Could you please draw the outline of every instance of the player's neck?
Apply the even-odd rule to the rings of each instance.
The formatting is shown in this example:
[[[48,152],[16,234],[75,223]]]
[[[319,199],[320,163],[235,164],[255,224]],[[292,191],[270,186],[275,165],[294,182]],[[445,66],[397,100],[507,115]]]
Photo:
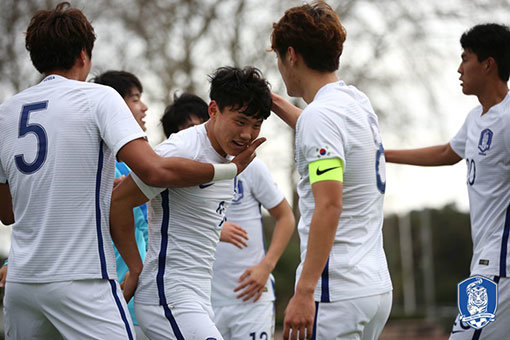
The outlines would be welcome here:
[[[498,81],[490,82],[484,87],[482,92],[476,96],[481,104],[483,110],[482,115],[488,112],[490,108],[498,104],[503,101],[507,94],[509,90],[506,82]]]
[[[329,73],[325,73],[319,72],[312,70],[308,70],[307,74],[302,77],[303,81],[302,82],[303,86],[302,97],[305,102],[309,104],[313,101],[318,91],[324,86],[330,83],[336,82],[339,80],[334,72]]]
[[[50,74],[57,75],[73,80],[84,81],[83,72],[81,72],[75,68],[74,67],[68,70],[53,70],[46,73],[45,72],[45,76],[52,75]]]

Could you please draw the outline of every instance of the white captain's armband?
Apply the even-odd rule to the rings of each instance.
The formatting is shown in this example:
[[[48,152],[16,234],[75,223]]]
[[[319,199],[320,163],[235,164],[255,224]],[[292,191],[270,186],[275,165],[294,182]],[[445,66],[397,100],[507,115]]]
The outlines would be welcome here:
[[[309,174],[310,184],[321,181],[328,181],[330,180],[343,182],[343,172],[344,172],[342,160],[338,158],[333,158],[331,159],[322,159],[309,163]]]

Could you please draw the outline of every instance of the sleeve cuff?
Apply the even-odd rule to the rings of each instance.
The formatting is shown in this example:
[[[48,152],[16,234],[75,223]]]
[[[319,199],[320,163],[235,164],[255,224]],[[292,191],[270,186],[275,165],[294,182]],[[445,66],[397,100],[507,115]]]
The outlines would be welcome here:
[[[116,144],[115,145],[112,150],[116,158],[118,152],[123,146],[132,141],[139,138],[146,138],[146,134],[143,132],[138,132],[134,134],[133,134],[122,139]]]
[[[131,175],[135,183],[145,196],[150,200],[156,196],[160,193],[166,189],[164,188],[153,187],[146,184],[137,176],[132,171],[130,175]]]

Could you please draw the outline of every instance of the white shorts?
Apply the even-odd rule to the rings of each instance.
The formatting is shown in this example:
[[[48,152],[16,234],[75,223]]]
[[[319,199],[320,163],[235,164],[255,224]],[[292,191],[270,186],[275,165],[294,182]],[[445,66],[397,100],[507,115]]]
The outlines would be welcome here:
[[[166,340],[170,339],[175,340],[179,340],[183,339],[190,340],[224,340],[212,320],[213,314],[211,308],[203,305],[195,301],[188,301],[173,305],[146,305],[135,302],[135,314],[139,324],[146,336],[152,340]]]
[[[274,327],[275,323],[274,306],[273,300],[254,303],[250,302],[240,303],[224,306],[214,307],[214,321],[223,338],[233,340],[245,340],[249,339],[272,340],[274,337]]]
[[[117,281],[111,280],[91,279],[89,280],[65,281],[49,283],[28,283],[6,282],[4,302],[6,339],[113,339],[135,339],[133,326],[127,306]]]
[[[449,340],[471,340],[508,339],[510,335],[510,278],[506,277],[500,277],[498,284],[498,306],[496,312],[496,316],[495,320],[480,330],[476,330],[465,324],[459,320],[460,315],[457,315],[450,336]],[[492,278],[496,281],[498,279]]]
[[[331,302],[316,302],[316,310],[315,319],[312,336],[310,340],[327,340],[331,339],[354,340],[377,340],[390,314],[392,303],[392,291],[383,294],[346,300]]]

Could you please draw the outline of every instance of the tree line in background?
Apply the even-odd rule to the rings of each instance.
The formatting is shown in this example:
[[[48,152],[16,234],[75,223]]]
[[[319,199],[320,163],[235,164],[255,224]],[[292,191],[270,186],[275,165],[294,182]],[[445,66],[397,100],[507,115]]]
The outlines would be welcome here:
[[[272,81],[275,91],[283,92],[283,85],[278,75],[274,54],[268,52],[272,23],[278,20],[286,8],[302,4],[302,1],[288,0],[119,0],[93,1],[71,0],[72,5],[82,9],[94,25],[98,38],[93,55],[93,74],[109,69],[125,69],[138,75],[148,89],[147,94],[152,101],[168,104],[175,90],[190,91],[206,97],[208,86],[205,76],[217,67],[228,64],[239,66],[253,65],[261,69]],[[437,112],[435,77],[444,72],[441,61],[456,51],[457,46],[445,46],[444,41],[449,30],[460,25],[465,29],[477,22],[507,17],[510,12],[510,0],[485,1],[481,0],[464,1],[460,0],[444,1],[411,2],[403,0],[371,1],[365,0],[334,0],[328,1],[337,11],[348,32],[345,51],[341,59],[340,75],[349,83],[357,86],[369,95],[378,114],[383,117],[391,117],[393,123],[407,121],[410,107],[401,85],[411,83],[425,100],[430,112]],[[24,34],[30,18],[37,9],[54,7],[60,0],[1,0],[0,8],[0,101],[38,81],[40,77],[32,67],[24,47]]]

